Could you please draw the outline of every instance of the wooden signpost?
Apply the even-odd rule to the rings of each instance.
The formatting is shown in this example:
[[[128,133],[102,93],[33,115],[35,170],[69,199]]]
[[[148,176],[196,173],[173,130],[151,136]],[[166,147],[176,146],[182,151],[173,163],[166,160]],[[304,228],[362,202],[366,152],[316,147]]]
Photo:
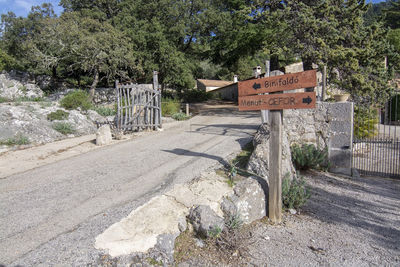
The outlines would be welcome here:
[[[282,127],[282,109],[304,109],[315,108],[316,102],[316,92],[288,93],[281,93],[284,91],[303,88],[313,87],[317,86],[316,70],[257,79],[249,80],[238,83],[239,103],[239,111],[252,110],[271,110],[269,118],[270,128],[269,174],[269,202],[268,216],[273,223],[280,223],[282,219]]]

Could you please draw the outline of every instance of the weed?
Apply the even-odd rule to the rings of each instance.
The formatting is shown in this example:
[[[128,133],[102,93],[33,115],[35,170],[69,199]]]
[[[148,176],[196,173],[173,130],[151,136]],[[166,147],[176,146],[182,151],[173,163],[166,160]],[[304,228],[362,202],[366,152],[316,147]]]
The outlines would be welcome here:
[[[0,103],[10,102],[9,101],[9,99],[4,97],[0,97]]]
[[[230,230],[235,230],[240,228],[243,224],[243,222],[241,218],[240,219],[240,215],[236,214],[229,217],[225,222],[226,227]]]
[[[175,120],[179,121],[186,120],[190,118],[190,116],[188,116],[184,113],[180,112],[178,113],[174,113],[171,117]]]
[[[297,209],[303,206],[306,202],[311,196],[310,192],[306,185],[306,183],[303,177],[297,179],[294,177],[290,181],[290,174],[286,174],[286,175],[282,182],[282,202],[284,209]]]
[[[47,116],[47,119],[51,121],[58,120],[64,120],[68,119],[69,115],[69,113],[62,110],[57,110],[57,111],[49,113]]]
[[[99,106],[100,107],[95,107],[94,110],[95,111],[100,115],[104,117],[109,116],[114,116],[116,114],[116,110],[112,108]]]
[[[26,145],[30,143],[29,139],[26,137],[22,135],[19,134],[15,136],[2,141],[0,139],[0,145],[5,145],[9,146],[18,145]]]
[[[218,238],[222,232],[222,231],[221,227],[220,227],[216,225],[213,228],[208,231],[208,235],[212,238]]]
[[[327,148],[321,150],[317,148],[312,144],[303,144],[300,146],[296,144],[291,147],[291,152],[292,160],[295,166],[298,170],[318,169],[327,170],[330,166],[328,156],[328,152]]]
[[[239,168],[244,169],[245,169],[252,154],[254,150],[254,147],[252,142],[249,142],[244,146],[242,150],[232,161],[233,164]]]
[[[181,103],[173,99],[165,98],[163,98],[161,103],[162,115],[165,116],[170,116],[176,113],[179,113]]]
[[[75,132],[76,130],[74,128],[70,123],[62,122],[57,122],[52,125],[53,129],[65,135],[70,134],[76,133]]]
[[[92,105],[89,94],[84,91],[80,90],[78,90],[70,93],[60,100],[60,105],[66,109],[70,110],[79,108],[83,110],[87,110],[92,108]]]
[[[163,266],[163,262],[162,261],[158,261],[153,258],[149,257],[145,259],[147,260],[147,261],[150,265],[157,266]]]

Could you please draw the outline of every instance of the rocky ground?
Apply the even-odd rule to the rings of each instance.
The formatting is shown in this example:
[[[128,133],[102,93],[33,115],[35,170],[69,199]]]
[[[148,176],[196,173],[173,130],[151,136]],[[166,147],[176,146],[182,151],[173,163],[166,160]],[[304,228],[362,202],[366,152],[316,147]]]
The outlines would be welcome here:
[[[177,239],[175,250],[175,259],[179,266],[312,266],[320,265],[339,266],[368,266],[373,265],[396,266],[400,264],[400,194],[400,181],[381,178],[356,178],[340,177],[325,173],[310,173],[306,175],[306,180],[312,192],[312,197],[303,209],[297,214],[285,213],[282,225],[270,225],[266,219],[260,220],[235,232],[226,234],[218,238],[205,240],[197,239],[190,232],[186,232]],[[223,245],[225,240],[230,240],[233,246],[229,247]]]

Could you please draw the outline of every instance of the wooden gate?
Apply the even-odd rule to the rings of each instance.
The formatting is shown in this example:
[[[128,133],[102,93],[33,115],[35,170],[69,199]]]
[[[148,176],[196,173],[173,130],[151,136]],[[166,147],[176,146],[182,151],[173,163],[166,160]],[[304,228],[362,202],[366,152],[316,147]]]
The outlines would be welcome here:
[[[158,88],[157,72],[154,72],[153,81],[153,85],[149,84],[121,84],[116,80],[117,108],[117,128],[124,131],[137,131],[145,129],[152,129],[161,128],[162,124],[161,105],[161,92]]]

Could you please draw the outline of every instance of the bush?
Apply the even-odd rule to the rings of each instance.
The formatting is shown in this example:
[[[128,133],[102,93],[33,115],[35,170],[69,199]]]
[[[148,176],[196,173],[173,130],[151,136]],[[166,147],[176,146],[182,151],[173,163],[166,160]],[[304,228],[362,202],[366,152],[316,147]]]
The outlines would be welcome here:
[[[203,91],[204,90],[186,90],[188,91],[183,91],[181,94],[181,99],[186,103],[188,103],[203,102],[213,98],[212,93]]]
[[[184,113],[180,112],[178,113],[174,113],[171,117],[175,120],[176,120],[180,121],[190,119],[188,118],[191,118]]]
[[[284,209],[297,209],[303,206],[307,201],[311,195],[303,177],[301,177],[298,179],[294,178],[291,181],[288,175],[286,175],[282,182],[282,202]]]
[[[56,112],[52,112],[47,115],[47,119],[51,121],[58,120],[64,120],[68,119],[69,115],[69,113],[62,110],[57,110]]]
[[[61,122],[57,122],[53,124],[53,129],[65,135],[70,134],[76,133],[74,127],[69,123]]]
[[[75,109],[81,108],[83,110],[87,110],[92,108],[92,105],[89,94],[84,91],[80,90],[78,90],[68,94],[63,98],[60,101],[60,105],[66,109],[70,110]]]
[[[26,137],[22,135],[17,135],[12,138],[10,138],[6,140],[0,141],[0,145],[5,145],[9,146],[18,145],[26,145],[30,143],[29,139]]]
[[[296,144],[291,147],[291,151],[292,161],[297,169],[299,170],[318,169],[327,170],[329,167],[328,151],[327,148],[321,150],[317,148],[312,144],[303,144],[300,146]]]
[[[391,121],[400,121],[400,95],[397,95],[393,97],[390,102],[390,117]]]
[[[4,97],[0,97],[0,103],[4,103],[9,101],[10,100]]]
[[[116,109],[111,108],[107,107],[95,107],[94,110],[100,115],[104,117],[107,116],[114,116],[116,113]]]
[[[170,116],[180,111],[180,107],[181,103],[172,99],[167,99],[163,98],[161,103],[162,113],[163,116]]]
[[[379,121],[378,120],[378,113],[376,109],[370,108],[365,107],[355,106],[354,111],[354,134],[356,138],[360,139],[367,138],[371,138],[377,135],[378,133],[377,125]]]

